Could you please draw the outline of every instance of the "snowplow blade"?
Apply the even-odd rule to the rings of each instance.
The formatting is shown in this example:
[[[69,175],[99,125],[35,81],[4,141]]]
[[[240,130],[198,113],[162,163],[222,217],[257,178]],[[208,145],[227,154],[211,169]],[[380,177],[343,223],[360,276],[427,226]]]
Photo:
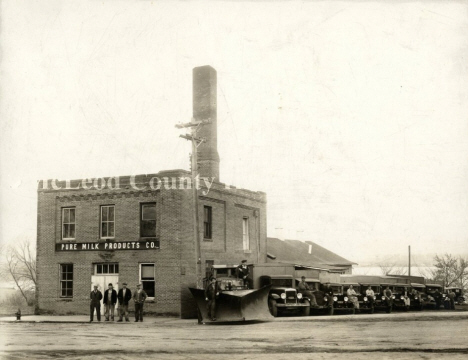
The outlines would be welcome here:
[[[259,320],[267,320],[272,318],[268,308],[268,297],[270,286],[266,286],[260,289],[228,291],[222,291],[216,301],[216,322],[229,322]],[[213,322],[209,316],[207,307],[208,301],[205,300],[204,289],[189,288],[192,294],[196,300],[199,312],[199,322],[208,323]]]

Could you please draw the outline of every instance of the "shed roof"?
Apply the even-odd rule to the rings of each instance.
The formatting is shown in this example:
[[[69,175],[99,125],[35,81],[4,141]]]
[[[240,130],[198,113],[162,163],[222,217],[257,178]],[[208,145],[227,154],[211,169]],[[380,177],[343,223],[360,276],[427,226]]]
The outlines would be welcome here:
[[[282,263],[286,262],[331,270],[342,270],[356,264],[311,241],[287,240],[281,240],[277,238],[268,237],[267,242],[269,257],[269,261]],[[309,253],[310,245],[311,247],[311,252]]]

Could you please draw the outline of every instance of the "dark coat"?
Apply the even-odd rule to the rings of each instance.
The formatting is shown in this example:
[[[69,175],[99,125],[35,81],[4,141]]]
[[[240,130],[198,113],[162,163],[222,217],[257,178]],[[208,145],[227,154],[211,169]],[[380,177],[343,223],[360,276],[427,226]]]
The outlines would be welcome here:
[[[121,288],[118,293],[118,300],[120,305],[128,305],[128,304],[132,298],[132,294],[130,289],[126,288],[125,299],[123,296],[123,289]]]
[[[111,299],[110,299],[112,304],[116,304],[117,300],[117,293],[114,289],[110,290],[112,291],[111,295]],[[104,304],[107,304],[109,299],[109,289],[107,289],[104,293],[104,301],[103,299]]]
[[[213,284],[212,283],[208,284],[205,290],[205,298],[208,298],[208,300],[212,300],[215,299],[218,292],[218,288],[217,284]]]
[[[93,289],[90,294],[91,304],[92,305],[100,306],[100,301],[103,297],[101,292],[98,290],[97,289],[96,294]]]
[[[309,291],[311,290],[309,286],[306,282],[301,282],[303,281],[299,282],[298,286],[298,290],[303,291]]]
[[[145,299],[146,301],[147,295],[146,293],[142,288],[140,293],[138,293],[137,289],[133,294],[133,298],[135,303],[144,303]]]
[[[245,268],[241,265],[240,264],[237,268],[237,274],[238,278],[245,279],[249,276],[249,271],[250,273],[248,266],[245,267]]]
[[[330,297],[333,297],[334,293],[333,295],[333,290],[331,286],[326,286],[326,284],[323,288],[323,290],[324,294]]]

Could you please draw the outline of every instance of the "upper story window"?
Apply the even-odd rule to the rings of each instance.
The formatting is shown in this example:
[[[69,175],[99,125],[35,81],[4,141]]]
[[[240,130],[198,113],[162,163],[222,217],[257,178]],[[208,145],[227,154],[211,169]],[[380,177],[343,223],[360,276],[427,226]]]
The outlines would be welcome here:
[[[74,240],[75,238],[75,230],[76,226],[75,219],[75,208],[62,208],[62,239],[65,240]]]
[[[141,210],[140,231],[141,237],[156,237],[156,203],[147,203],[145,204],[141,204]]]
[[[249,227],[249,219],[248,217],[244,217],[243,220],[243,249],[246,250],[250,250],[250,246]]]
[[[115,236],[115,206],[113,205],[107,205],[105,206],[101,206],[101,232],[100,237],[103,238],[114,238]]]
[[[212,207],[208,206],[204,206],[204,238],[207,239],[212,239]]]

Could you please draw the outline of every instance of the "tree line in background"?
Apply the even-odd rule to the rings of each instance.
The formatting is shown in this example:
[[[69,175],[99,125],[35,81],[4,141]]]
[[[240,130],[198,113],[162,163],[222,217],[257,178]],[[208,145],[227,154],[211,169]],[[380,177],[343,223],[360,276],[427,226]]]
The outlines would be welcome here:
[[[35,305],[35,292],[37,288],[36,255],[36,246],[30,241],[23,241],[14,245],[6,246],[0,244],[0,280],[3,282],[14,283],[16,292],[2,299],[2,301],[19,307],[23,304],[30,306]]]
[[[419,269],[420,274],[425,277],[429,281],[433,281],[442,282],[447,287],[460,287],[466,291],[468,288],[468,259],[461,256],[456,256],[449,254],[445,254],[443,255],[436,255],[433,260],[432,269],[423,270]],[[396,275],[408,275],[408,267],[395,266],[397,264],[390,263],[384,263],[379,266],[384,276],[389,274]]]

